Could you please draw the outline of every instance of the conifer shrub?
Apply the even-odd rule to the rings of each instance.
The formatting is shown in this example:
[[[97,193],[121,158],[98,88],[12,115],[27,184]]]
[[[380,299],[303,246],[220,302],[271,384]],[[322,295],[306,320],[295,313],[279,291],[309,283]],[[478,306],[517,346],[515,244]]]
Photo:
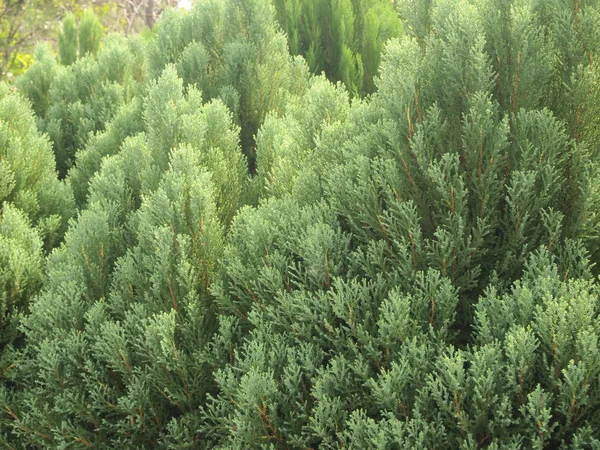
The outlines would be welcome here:
[[[56,73],[58,64],[50,46],[46,44],[41,43],[36,46],[34,54],[34,62],[30,68],[22,76],[17,79],[15,83],[19,90],[30,102],[34,112],[36,123],[45,118],[50,103],[49,93],[54,77]]]
[[[410,37],[388,43],[376,92],[369,103],[353,105],[360,113],[346,119],[352,132],[318,155],[308,152],[308,167],[295,163],[308,145],[287,152],[297,140],[291,115],[268,121],[259,136],[259,175],[264,178],[263,196],[280,198],[281,218],[273,219],[274,200],[265,201],[255,210],[243,209],[234,222],[224,260],[225,282],[213,290],[224,313],[215,346],[240,335],[223,355],[224,361],[215,373],[219,395],[211,394],[204,410],[207,434],[215,445],[260,447],[266,441],[275,448],[544,448],[597,446],[597,374],[594,365],[598,334],[594,329],[598,313],[585,309],[597,304],[587,252],[580,240],[594,220],[588,197],[595,170],[587,145],[542,93],[532,104],[518,98],[520,90],[514,71],[511,101],[501,101],[492,57],[487,50],[481,9],[469,4],[457,11],[455,2],[438,2],[428,11],[423,41]],[[292,205],[304,211],[324,207],[333,214],[332,232],[317,219],[299,220]],[[308,204],[288,183],[305,170],[319,183],[301,185],[310,192]],[[547,78],[556,76],[551,67],[526,61]],[[319,260],[321,270],[311,270]],[[585,317],[585,325],[574,317]]]
[[[240,141],[251,172],[255,171],[255,135],[269,111],[281,109],[290,93],[299,94],[306,86],[308,72],[303,60],[288,55],[285,36],[276,29],[273,8],[266,2],[219,2],[204,0],[197,2],[189,13],[173,9],[165,10],[147,42],[140,38],[111,35],[99,44],[100,24],[92,13],[86,13],[78,26],[72,16],[65,17],[61,34],[60,54],[67,53],[72,56],[61,56],[62,67],[42,49],[31,70],[17,84],[32,102],[37,113],[39,130],[48,134],[53,144],[60,176],[65,177],[70,170],[78,172],[78,152],[87,155],[81,166],[86,178],[99,168],[101,157],[117,152],[125,137],[135,134],[138,120],[131,116],[125,124],[122,115],[119,127],[128,126],[129,132],[109,138],[103,135],[120,113],[121,107],[143,97],[148,85],[157,79],[168,64],[174,64],[186,87],[194,87],[202,92],[203,100],[221,99],[233,113],[234,120],[241,130]],[[76,181],[74,186],[79,204],[84,203],[87,187],[82,181]],[[136,107],[130,104],[124,108],[130,111]]]
[[[323,56],[313,40],[304,60],[290,56],[272,15],[285,10],[290,51],[304,44],[298,26],[335,38],[335,60],[360,61],[348,42],[359,30],[372,68],[375,30],[388,27],[372,8],[354,16],[346,12],[362,2],[277,2],[275,6],[256,0],[199,0],[190,12],[167,11],[146,39],[112,36],[98,49],[63,67],[46,51],[18,85],[33,103],[39,128],[49,133],[65,180],[37,184],[43,177],[18,178],[52,164],[50,147],[18,95],[0,94],[0,167],[5,169],[0,225],[1,339],[14,342],[0,366],[0,442],[8,448],[207,449],[394,448],[600,448],[600,330],[597,273],[598,246],[597,131],[597,6],[593,3],[464,1],[395,2],[406,36],[387,42],[371,97],[350,100],[358,84],[336,84],[307,72]],[[323,7],[333,7],[336,22],[320,30],[315,15]],[[74,190],[79,214],[68,214],[72,205],[69,186]],[[62,241],[44,260],[44,250]]]
[[[143,73],[138,72],[144,67],[139,62],[143,58],[138,40],[134,38],[126,40],[121,36],[111,35],[105,40],[104,45],[100,51],[100,40],[102,36],[102,28],[96,17],[91,13],[86,13],[79,26],[80,41],[76,34],[72,37],[63,37],[73,40],[63,44],[74,46],[74,56],[70,58],[68,64],[57,65],[56,58],[49,54],[43,47],[38,50],[36,59],[30,70],[16,84],[32,103],[37,116],[38,128],[49,136],[53,144],[57,167],[61,178],[66,177],[68,171],[75,166],[76,153],[87,146],[89,140],[97,133],[102,133],[123,105],[139,94],[138,85],[142,83]],[[64,19],[64,27],[69,27],[70,15]],[[79,54],[77,50],[78,41],[80,46]],[[134,121],[129,126],[136,126]]]
[[[91,56],[85,56],[67,67],[61,67],[55,78],[49,93],[51,103],[41,129],[48,134],[53,143],[60,177],[64,178],[70,168],[75,165],[75,155],[78,150],[86,145],[91,134],[97,131],[102,131],[122,103],[124,95],[123,86],[102,79],[100,68],[96,60]]]
[[[242,199],[248,171],[239,143],[239,132],[223,104],[217,100],[203,105],[200,92],[190,88],[186,94],[173,66],[169,66],[148,91],[142,116],[148,129],[125,139],[118,153],[105,157],[99,170],[90,180],[87,205],[73,222],[62,246],[49,257],[46,283],[22,326],[27,341],[41,346],[30,346],[19,356],[29,362],[9,373],[13,383],[20,387],[44,378],[40,389],[16,391],[10,401],[16,436],[26,446],[52,447],[77,443],[132,448],[156,445],[162,440],[178,441],[174,434],[200,420],[196,411],[212,386],[210,364],[197,365],[217,324],[209,288],[219,277],[225,229]],[[197,432],[191,432],[190,445],[200,442]],[[57,357],[54,369],[43,360]],[[73,350],[79,355],[75,360],[68,356]],[[112,425],[122,421],[120,432]],[[134,336],[138,343],[125,343]],[[54,420],[43,411],[53,411]],[[165,363],[155,366],[158,357]],[[89,369],[79,370],[82,362]]]
[[[78,205],[82,206],[86,205],[90,181],[102,165],[103,158],[112,156],[118,153],[128,137],[133,137],[142,132],[144,128],[142,119],[143,107],[142,99],[135,97],[131,102],[121,105],[119,109],[104,131],[94,134],[83,148],[79,149],[75,155],[77,163],[69,172],[67,179],[72,188]]]
[[[388,39],[400,36],[402,32],[401,23],[391,3],[387,0],[320,0],[312,1],[290,0],[274,0],[277,21],[288,37],[290,52],[294,55],[303,55],[306,59],[311,71],[316,74],[325,73],[330,80],[343,82],[352,96],[362,96],[373,93],[375,89],[374,80],[378,73],[380,58],[385,43]]]
[[[38,230],[32,227],[24,213],[9,203],[4,202],[0,218],[0,344],[3,349],[14,341],[17,336],[17,317],[27,309],[29,299],[41,286],[43,272],[42,241]],[[1,370],[5,370],[5,361],[0,361]]]
[[[67,228],[67,223],[74,213],[72,193],[66,184],[58,181],[52,151],[47,138],[38,132],[36,128],[35,119],[30,107],[20,95],[10,91],[7,86],[0,86],[0,204],[10,203],[22,212],[33,227],[37,228],[46,250],[50,249],[60,241]]]
[[[44,278],[44,255],[60,242],[67,228],[68,221],[75,213],[72,193],[66,183],[58,181],[52,150],[47,138],[37,131],[33,112],[24,98],[3,85],[0,89],[0,382],[0,397],[4,399],[8,395],[5,383],[7,379],[6,375],[14,366],[13,349],[23,347],[24,343],[19,328],[20,321],[27,312],[33,298],[41,289]],[[4,435],[4,427],[1,427],[0,435]]]
[[[174,10],[166,11],[161,17],[157,24],[154,38],[147,44],[147,63],[149,78],[156,78],[167,64],[176,64],[179,76],[183,78],[186,85],[193,85],[203,93],[204,101],[219,97],[233,113],[237,124],[241,127],[241,143],[248,160],[250,171],[255,171],[255,136],[268,111],[282,107],[287,92],[303,88],[302,80],[306,78],[301,61],[292,59],[288,54],[285,37],[276,29],[272,8],[269,2],[257,1],[226,1],[202,0],[196,2],[190,13]]]
[[[73,64],[77,58],[77,40],[78,40],[76,19],[74,13],[69,13],[64,17],[62,24],[62,29],[58,35],[58,46],[61,65],[66,66]]]
[[[89,9],[84,12],[79,25],[78,30],[79,56],[83,56],[87,54],[97,54],[102,36],[104,32],[104,29],[100,21],[91,9]]]
[[[349,132],[348,117],[351,113],[348,92],[339,85],[335,86],[321,76],[312,79],[308,88],[302,95],[289,98],[283,113],[279,115],[272,113],[266,119],[257,136],[257,174],[256,181],[259,185],[258,189],[261,197],[280,197],[286,194],[293,194],[295,198],[304,199],[309,202],[321,199],[319,182],[323,171],[337,160],[333,151],[336,140],[340,141]]]

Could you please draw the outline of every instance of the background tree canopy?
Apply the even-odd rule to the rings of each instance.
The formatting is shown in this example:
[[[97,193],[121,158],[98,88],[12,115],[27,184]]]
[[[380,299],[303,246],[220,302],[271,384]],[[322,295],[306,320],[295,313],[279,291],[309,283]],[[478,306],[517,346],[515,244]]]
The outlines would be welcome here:
[[[405,449],[600,449],[600,286],[598,282],[600,196],[598,192],[600,3],[596,1],[532,0],[401,0],[395,1],[321,0],[196,0],[190,10],[130,1],[128,10],[107,8],[103,13],[65,7],[50,42],[39,44],[29,69],[0,91],[0,444],[8,449]],[[13,4],[24,18],[34,2],[0,2],[5,12]],[[116,16],[122,32],[106,33]]]
[[[157,18],[165,8],[178,6],[177,0],[0,0],[0,79],[12,79],[25,71],[30,65],[33,60],[32,50],[37,41],[44,40],[55,42],[57,36],[56,24],[69,14],[74,14],[79,17],[93,11],[102,19],[104,26],[113,31],[122,31],[128,34],[141,31],[144,26],[152,28]]]

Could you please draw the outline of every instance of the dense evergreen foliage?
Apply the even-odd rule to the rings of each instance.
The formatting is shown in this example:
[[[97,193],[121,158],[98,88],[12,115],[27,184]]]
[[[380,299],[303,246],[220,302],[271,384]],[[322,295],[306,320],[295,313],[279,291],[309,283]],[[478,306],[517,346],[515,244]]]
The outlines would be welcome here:
[[[598,188],[600,4],[594,1],[532,0],[403,0],[390,2],[338,1],[197,0],[191,11],[167,10],[147,36],[102,35],[94,15],[64,18],[56,53],[42,45],[30,70],[12,88],[0,87],[0,444],[9,449],[249,449],[353,448],[358,449],[509,449],[600,448],[600,286],[597,280],[600,199]]]
[[[393,13],[393,4],[388,0],[274,0],[277,20],[287,35],[290,52],[295,55],[299,54],[304,55],[311,70],[316,73],[324,72],[332,81],[342,81],[352,95],[363,95],[372,93],[375,89],[374,78],[377,74],[383,47],[388,39],[399,36],[401,32],[401,24],[397,15]]]

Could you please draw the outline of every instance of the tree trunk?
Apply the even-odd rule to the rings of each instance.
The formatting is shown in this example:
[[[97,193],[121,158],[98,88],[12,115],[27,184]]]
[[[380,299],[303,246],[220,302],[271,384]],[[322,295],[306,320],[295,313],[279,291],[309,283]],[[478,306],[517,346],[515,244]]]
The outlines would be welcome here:
[[[147,0],[145,18],[145,22],[147,26],[151,29],[152,29],[155,22],[155,0]]]

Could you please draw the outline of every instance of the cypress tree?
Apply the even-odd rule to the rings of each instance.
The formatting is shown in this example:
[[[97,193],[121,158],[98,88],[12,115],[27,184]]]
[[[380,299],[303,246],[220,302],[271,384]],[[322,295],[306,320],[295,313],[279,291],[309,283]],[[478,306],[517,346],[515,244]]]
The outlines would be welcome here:
[[[34,62],[30,68],[25,74],[17,79],[16,84],[18,88],[31,103],[37,121],[43,120],[46,116],[47,111],[50,103],[49,92],[53,82],[54,77],[57,71],[57,60],[51,49],[48,45],[38,44],[35,49],[34,56]]]
[[[102,36],[104,32],[103,27],[99,19],[94,14],[93,10],[86,10],[81,19],[78,29],[79,55],[81,57],[87,54],[91,54],[95,55],[99,49]]]
[[[196,410],[203,400],[203,393],[212,389],[210,366],[200,361],[216,323],[208,287],[218,278],[225,229],[242,199],[248,171],[238,143],[238,131],[223,104],[218,101],[203,105],[200,92],[190,89],[185,93],[172,65],[151,87],[144,101],[145,132],[125,139],[119,152],[104,158],[101,167],[89,183],[87,206],[71,224],[63,245],[49,257],[47,281],[22,326],[29,345],[20,356],[28,362],[9,374],[16,387],[43,380],[38,390],[20,391],[10,401],[10,419],[15,426],[13,435],[26,446],[50,447],[73,444],[136,447],[157,445],[162,441],[180,442],[177,434],[185,430],[185,445],[194,448],[202,440],[195,430],[200,417]],[[46,416],[51,409],[56,420]],[[78,370],[83,361],[88,369]],[[172,357],[180,361],[173,366]]]
[[[363,96],[374,92],[374,78],[377,74],[384,43],[389,39],[400,35],[402,31],[400,21],[390,2],[386,0],[369,1],[357,0],[318,0],[302,2],[295,0],[273,0],[278,23],[288,36],[290,52],[295,55],[300,54],[306,58],[312,72],[318,74],[324,71],[328,78],[334,82],[342,81],[353,96]]]
[[[0,89],[0,175],[0,203],[10,203],[23,212],[32,225],[38,229],[44,242],[44,246],[48,250],[59,243],[67,228],[67,223],[74,213],[72,194],[67,185],[57,180],[54,158],[47,138],[37,131],[34,117],[30,107],[20,95],[9,91],[9,87],[2,85]]]
[[[62,24],[62,29],[58,35],[58,45],[61,65],[68,66],[75,62],[77,58],[77,53],[78,41],[76,19],[74,14],[70,13],[64,17]]]
[[[350,134],[349,125],[351,112],[348,92],[340,85],[334,86],[322,76],[311,79],[308,89],[301,95],[290,98],[287,103],[285,113],[280,117],[274,114],[267,117],[257,136],[257,176],[255,180],[258,184],[261,197],[281,197],[291,193],[298,201],[310,202],[320,199],[322,195],[321,180],[326,169],[341,157],[333,151],[336,144]]]
[[[7,356],[3,353],[6,346],[14,341],[17,335],[18,315],[26,310],[29,298],[40,288],[42,277],[42,243],[39,231],[33,228],[24,213],[9,203],[4,203],[0,219],[0,344],[3,350],[2,358]],[[4,372],[8,364],[3,358],[0,366]]]
[[[31,301],[41,288],[44,277],[44,255],[60,242],[67,228],[67,222],[74,213],[74,202],[68,185],[58,180],[51,147],[46,137],[41,135],[36,128],[33,113],[25,100],[3,84],[0,88],[0,383],[0,397],[3,404],[7,404],[7,399],[12,396],[6,384],[14,367],[14,349],[24,347],[23,336],[19,329],[20,321],[28,311]],[[2,423],[0,427],[0,441],[5,441],[5,428]]]
[[[39,128],[49,133],[66,183],[53,180],[34,188],[37,177],[15,184],[37,167],[26,152],[37,148],[47,161],[50,146],[35,127],[18,96],[2,94],[0,129],[10,161],[0,224],[0,262],[4,293],[1,313],[12,320],[4,335],[15,340],[15,303],[30,305],[20,322],[21,340],[4,357],[0,442],[10,448],[594,448],[599,446],[600,372],[597,268],[597,125],[596,3],[476,1],[395,2],[406,35],[387,42],[371,97],[350,100],[374,73],[377,49],[390,27],[389,16],[376,21],[379,6],[355,1],[265,2],[250,0],[199,0],[190,12],[167,11],[146,39],[110,37],[99,50],[63,67],[47,55],[31,73],[20,87],[34,103]],[[45,194],[62,191],[60,205],[72,205],[68,185],[74,189],[80,210],[64,234],[66,213],[48,217]],[[273,17],[285,22],[291,49],[305,47],[306,60],[290,57]],[[317,66],[334,71],[344,84],[307,74]],[[16,283],[27,287],[21,298],[14,294]],[[43,264],[43,252],[62,239]]]
[[[410,37],[388,44],[376,93],[369,104],[356,104],[343,127],[351,131],[319,142],[318,153],[308,150],[306,174],[293,168],[301,150],[288,151],[298,139],[291,117],[273,118],[264,125],[259,143],[259,175],[263,166],[263,196],[279,198],[262,202],[256,210],[243,209],[234,222],[225,255],[225,280],[214,292],[226,318],[213,341],[223,360],[215,375],[219,390],[205,405],[206,432],[216,446],[224,442],[236,449],[268,442],[275,448],[397,448],[521,447],[552,448],[567,444],[578,448],[599,445],[594,429],[598,397],[594,362],[598,336],[595,330],[595,285],[581,240],[593,217],[589,205],[591,163],[586,143],[573,137],[559,110],[536,92],[521,101],[514,71],[510,101],[502,100],[484,29],[485,8],[439,1],[426,15],[428,22],[421,40]],[[537,50],[528,54],[528,76],[554,77],[551,67],[534,63],[546,57]],[[541,34],[512,35],[525,48],[545,48],[543,26]],[[302,183],[309,196],[293,189],[293,172],[318,183]],[[585,325],[574,317],[586,316]],[[313,211],[328,211],[324,218]]]

